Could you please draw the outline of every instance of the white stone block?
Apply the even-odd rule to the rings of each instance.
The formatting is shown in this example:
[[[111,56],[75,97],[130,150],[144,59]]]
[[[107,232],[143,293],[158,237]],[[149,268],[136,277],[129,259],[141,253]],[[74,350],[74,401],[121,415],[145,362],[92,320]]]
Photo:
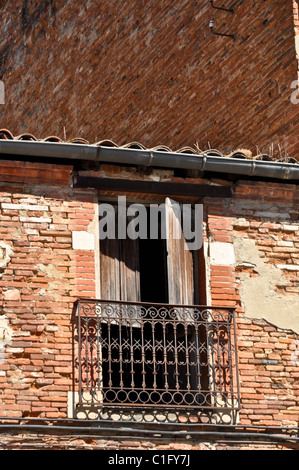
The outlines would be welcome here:
[[[33,223],[51,223],[52,221],[52,219],[51,218],[41,217],[26,217],[20,216],[20,222]]]
[[[94,235],[88,232],[82,231],[76,231],[72,232],[72,245],[73,249],[78,250],[94,251],[95,247]]]
[[[282,229],[285,231],[294,232],[298,231],[299,230],[299,226],[297,225],[283,225]]]
[[[220,242],[214,242],[210,243],[210,264],[212,265],[233,266],[235,263],[235,259],[234,248],[232,243]]]
[[[9,289],[11,290],[4,291],[3,294],[4,300],[9,301],[19,301],[20,299],[20,291],[17,289]]]
[[[2,209],[11,210],[17,210],[36,211],[40,211],[47,212],[48,210],[48,206],[32,204],[16,204],[2,203]]]
[[[278,264],[277,267],[284,270],[293,271],[299,271],[299,265],[288,265]]]

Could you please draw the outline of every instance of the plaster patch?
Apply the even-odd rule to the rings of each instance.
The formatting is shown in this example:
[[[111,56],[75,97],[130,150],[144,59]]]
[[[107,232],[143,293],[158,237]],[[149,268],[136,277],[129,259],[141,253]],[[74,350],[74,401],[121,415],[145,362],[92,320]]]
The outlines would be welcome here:
[[[250,263],[255,265],[255,272],[259,275],[252,277],[248,272],[244,273],[240,272],[240,292],[242,301],[244,305],[246,317],[254,319],[263,319],[280,328],[292,330],[299,334],[299,301],[298,296],[286,295],[279,294],[276,290],[277,286],[287,285],[288,282],[283,272],[276,266],[265,264],[259,254],[259,252],[254,240],[239,238],[234,238],[233,242],[236,260],[236,266],[240,266],[243,263]]]
[[[60,271],[53,265],[52,264],[48,265],[38,264],[37,267],[39,270],[40,271],[44,273],[50,278],[57,279],[61,279],[64,277],[64,273]]]
[[[6,267],[10,261],[13,251],[11,246],[4,242],[0,241],[0,280]]]
[[[13,253],[12,247],[8,244],[4,242],[0,241],[0,268],[6,267],[10,260]]]
[[[299,340],[295,340],[292,344],[292,346],[291,346],[293,350],[291,357],[291,361],[293,365],[299,366]]]
[[[295,38],[295,44],[296,54],[299,62],[299,35],[296,35]],[[299,68],[299,63],[298,65],[298,70]]]
[[[12,339],[13,333],[12,329],[9,327],[9,323],[7,318],[5,315],[1,315],[0,318],[0,364],[3,364],[5,361],[4,356],[5,346],[10,343],[11,339]]]
[[[3,296],[4,300],[9,301],[19,301],[21,296],[20,293],[21,292],[17,289],[10,289],[8,290],[3,292]]]

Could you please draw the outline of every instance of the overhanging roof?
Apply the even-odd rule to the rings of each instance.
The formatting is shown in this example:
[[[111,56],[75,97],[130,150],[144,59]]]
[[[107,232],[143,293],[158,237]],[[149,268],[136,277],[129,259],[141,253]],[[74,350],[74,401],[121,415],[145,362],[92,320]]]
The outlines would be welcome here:
[[[217,150],[211,149],[203,152],[187,147],[173,152],[169,147],[159,146],[149,149],[135,142],[120,146],[109,140],[102,141],[92,144],[81,138],[73,139],[69,142],[64,142],[57,137],[51,136],[42,140],[37,140],[32,134],[23,134],[15,138],[8,130],[0,130],[0,155],[4,158],[12,156],[23,159],[35,158],[41,161],[50,159],[75,161],[76,160],[104,163],[137,165],[146,167],[194,170],[202,172],[210,172],[276,179],[299,181],[299,162],[293,159],[274,159],[264,154],[253,157],[245,151],[238,150],[228,155],[223,154]]]

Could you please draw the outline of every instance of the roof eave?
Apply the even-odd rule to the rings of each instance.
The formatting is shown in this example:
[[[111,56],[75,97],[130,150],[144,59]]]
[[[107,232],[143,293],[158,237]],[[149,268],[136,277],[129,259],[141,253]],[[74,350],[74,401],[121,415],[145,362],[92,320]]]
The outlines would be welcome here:
[[[89,161],[107,163],[137,165],[158,168],[170,168],[213,172],[227,174],[233,174],[251,177],[273,178],[281,180],[299,180],[299,164],[248,159],[223,157],[206,153],[195,154],[120,147],[113,147],[97,145],[59,142],[52,142],[9,140],[0,140],[0,155],[7,156],[15,156],[22,160],[26,157],[45,159]]]

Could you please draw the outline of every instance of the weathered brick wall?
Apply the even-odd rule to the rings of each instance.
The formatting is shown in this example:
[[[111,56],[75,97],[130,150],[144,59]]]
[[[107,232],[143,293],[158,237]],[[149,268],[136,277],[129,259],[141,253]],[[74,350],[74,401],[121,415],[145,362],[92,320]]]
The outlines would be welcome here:
[[[293,0],[294,21],[295,31],[295,42],[296,54],[298,62],[298,79],[299,77],[299,5],[298,0]]]
[[[73,232],[94,233],[98,199],[96,190],[72,188],[70,181],[72,167],[30,163],[23,165],[4,161],[1,166],[0,207],[1,222],[0,229],[0,416],[14,417],[66,418],[68,413],[68,394],[73,388],[73,305],[78,297],[96,298],[96,253],[86,245],[83,249],[73,249]],[[299,326],[298,312],[299,274],[298,262],[299,252],[299,185],[289,184],[241,181],[234,183],[213,179],[213,184],[227,184],[232,187],[234,198],[204,198],[205,220],[205,241],[208,245],[208,274],[207,285],[212,305],[236,307],[241,406],[238,424],[268,426],[298,426],[299,408],[298,380]],[[152,175],[143,175],[130,168],[102,166],[97,176],[151,179]],[[126,445],[121,439],[103,444],[96,439],[89,445],[122,448]],[[185,181],[180,178],[161,172],[160,179],[170,181]],[[188,182],[201,183],[210,181],[197,178],[188,178]],[[2,442],[9,446],[15,440],[7,435]],[[203,448],[204,444],[192,443],[193,448]],[[155,448],[149,441],[143,448]],[[132,447],[142,445],[136,442]]]
[[[141,456],[147,450],[147,456],[143,455],[144,459],[150,459],[156,454],[155,462],[163,462],[162,455],[166,456],[165,461],[168,455],[190,455],[191,459],[190,463],[194,463],[198,457],[194,455],[194,451],[209,451],[238,450],[254,451],[261,450],[298,450],[296,443],[288,442],[290,443],[278,442],[274,443],[268,442],[258,442],[254,443],[244,442],[213,442],[204,439],[203,441],[189,440],[188,441],[178,440],[179,441],[161,439],[157,440],[143,439],[136,440],[118,439],[110,439],[110,440],[94,437],[87,437],[89,438],[67,436],[63,434],[55,435],[51,434],[38,434],[34,432],[28,433],[22,433],[0,434],[0,449],[11,450],[94,450],[107,451],[101,457],[103,463],[108,461],[108,457],[120,457],[125,455],[136,456]]]
[[[72,382],[72,320],[73,306],[76,299],[82,296],[95,297],[94,252],[76,250],[72,250],[72,232],[76,231],[87,230],[94,218],[95,197],[93,191],[69,190],[70,169],[66,167],[64,171],[51,165],[44,165],[27,164],[27,171],[23,168],[19,176],[13,179],[27,179],[29,175],[34,173],[36,180],[44,178],[43,171],[47,170],[48,177],[58,184],[64,179],[64,187],[42,184],[12,183],[1,182],[1,196],[0,251],[2,255],[0,262],[0,308],[1,360],[0,375],[1,391],[0,414],[11,416],[26,416],[65,417],[67,408],[67,394]],[[1,180],[6,179],[3,174]]]
[[[0,77],[5,85],[5,105],[0,106],[0,124],[17,135],[28,131],[40,138],[53,134],[70,139],[79,135],[93,142],[109,138],[120,144],[138,140],[149,148],[162,143],[176,150],[186,145],[194,146],[197,142],[201,150],[210,146],[229,152],[239,147],[249,148],[253,153],[262,152],[274,153],[276,157],[292,156],[298,158],[298,109],[291,101],[291,85],[297,78],[298,65],[295,52],[294,16],[298,15],[298,2],[291,0],[282,1],[258,0],[226,2],[227,6],[235,5],[234,15],[212,9],[209,2],[164,0],[159,2],[126,2],[120,0],[82,3],[65,0],[36,2],[19,0],[15,2],[3,2],[0,44]],[[236,32],[236,40],[213,35],[208,28],[210,18],[215,19],[215,30],[226,33]]]
[[[299,326],[299,241],[298,186],[270,183],[240,181],[236,186],[234,200],[228,204],[224,202],[214,201],[209,205],[209,236],[213,243],[219,241],[223,244],[223,254],[229,245],[234,247],[234,255],[223,265],[211,265],[211,288],[212,304],[236,306],[240,387],[242,404],[239,421],[243,424],[277,426],[297,426],[299,415],[298,372],[299,344],[298,340]]]

